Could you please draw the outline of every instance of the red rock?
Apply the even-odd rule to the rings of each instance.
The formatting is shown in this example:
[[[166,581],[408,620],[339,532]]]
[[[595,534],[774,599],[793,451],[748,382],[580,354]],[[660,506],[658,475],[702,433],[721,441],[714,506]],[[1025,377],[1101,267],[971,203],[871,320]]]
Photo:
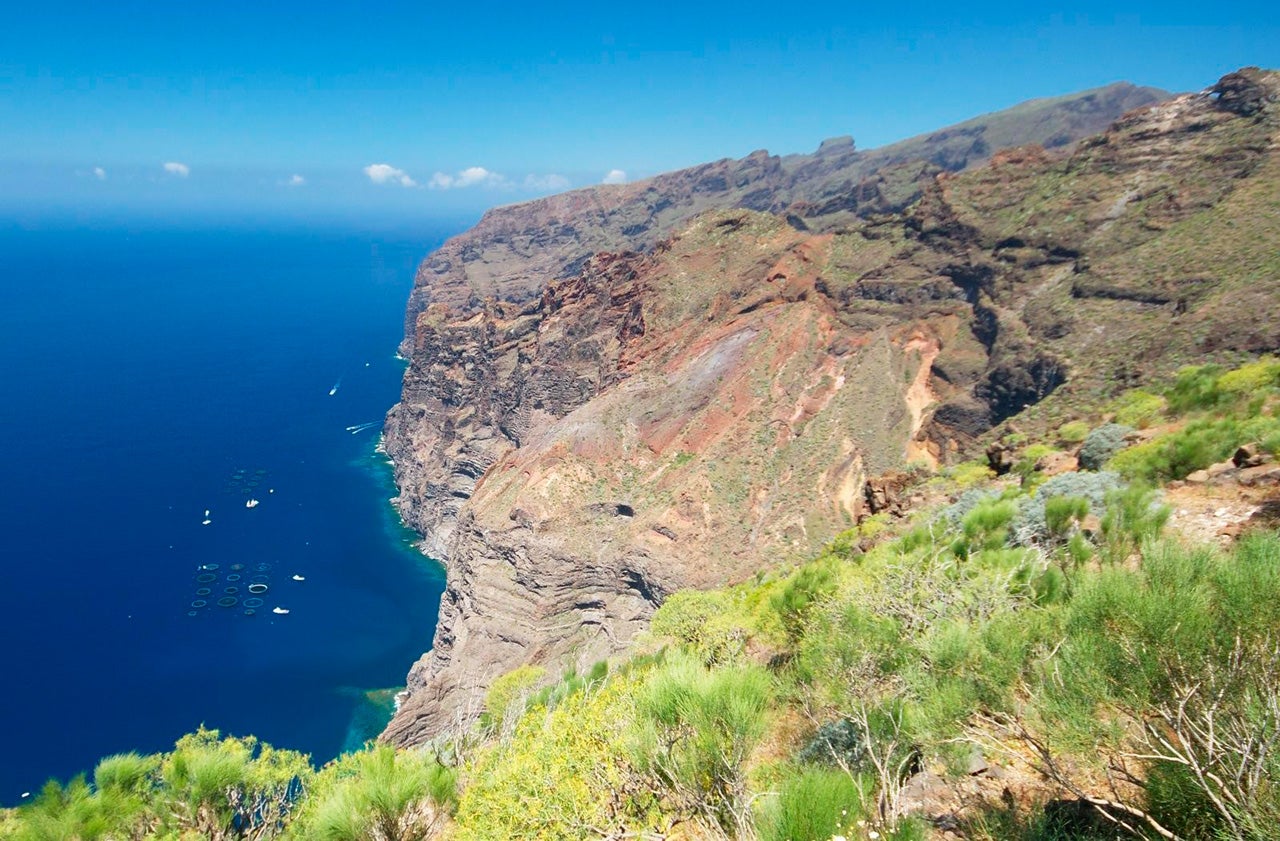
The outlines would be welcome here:
[[[1074,455],[1064,452],[1054,452],[1044,456],[1036,462],[1035,469],[1047,477],[1053,476],[1068,472],[1075,472],[1078,468],[1078,460]]]

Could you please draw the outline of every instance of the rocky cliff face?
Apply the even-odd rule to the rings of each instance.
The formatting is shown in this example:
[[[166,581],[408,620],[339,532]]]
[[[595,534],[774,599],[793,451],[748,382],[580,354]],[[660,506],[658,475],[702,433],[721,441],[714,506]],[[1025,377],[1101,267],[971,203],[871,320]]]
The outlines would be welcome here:
[[[434,648],[411,670],[408,693],[384,737],[404,744],[421,741],[476,713],[490,680],[524,662],[584,666],[626,645],[669,591],[741,579],[768,562],[804,557],[863,513],[865,479],[913,458],[945,462],[1026,406],[1051,407],[1082,391],[1102,392],[1169,369],[1190,356],[1280,346],[1272,314],[1280,297],[1280,272],[1272,245],[1280,239],[1276,75],[1250,71],[1225,78],[1216,91],[1166,100],[1130,87],[1104,99],[1114,107],[1139,95],[1141,108],[1083,144],[1056,133],[1049,145],[998,154],[986,165],[953,175],[943,165],[858,152],[838,141],[801,160],[757,154],[623,187],[581,191],[495,212],[424,262],[412,304],[403,399],[388,417],[387,447],[396,464],[401,509],[449,571]],[[968,143],[969,155],[944,161],[970,163],[984,130],[962,127],[914,143]],[[1038,125],[1049,107],[1097,114],[1098,93],[1087,108],[1074,100],[1037,104]]]
[[[418,316],[432,303],[444,303],[454,310],[477,311],[486,299],[523,302],[536,298],[548,281],[574,277],[587,259],[597,252],[647,249],[698,213],[710,209],[741,208],[801,216],[830,225],[850,214],[900,210],[919,197],[919,185],[940,171],[957,171],[985,161],[997,150],[1032,143],[1060,149],[1106,128],[1119,114],[1166,98],[1165,92],[1122,83],[1056,99],[1040,100],[868,152],[857,151],[851,138],[826,140],[815,154],[777,157],[760,150],[740,160],[726,159],[624,185],[601,185],[489,211],[474,228],[452,239],[421,264],[407,310],[405,350],[411,348]]]

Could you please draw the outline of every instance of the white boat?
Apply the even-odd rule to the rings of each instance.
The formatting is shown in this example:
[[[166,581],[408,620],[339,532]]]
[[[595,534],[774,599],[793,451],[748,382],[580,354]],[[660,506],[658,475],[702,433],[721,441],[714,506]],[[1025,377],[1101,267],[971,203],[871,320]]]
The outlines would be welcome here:
[[[211,524],[211,519],[207,518],[203,520],[201,524],[206,526],[210,524]]]
[[[273,609],[272,613],[282,615],[290,613],[291,612],[287,609],[278,606]]]
[[[245,502],[245,508],[253,508],[257,507],[260,503],[258,500],[251,498]]]
[[[294,574],[291,578],[295,581],[305,581],[305,577],[299,574]]]

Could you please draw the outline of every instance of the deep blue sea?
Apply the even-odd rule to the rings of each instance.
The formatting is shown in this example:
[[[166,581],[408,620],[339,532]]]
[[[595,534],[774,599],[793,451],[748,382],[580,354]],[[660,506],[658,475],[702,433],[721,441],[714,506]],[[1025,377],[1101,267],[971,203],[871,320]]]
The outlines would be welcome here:
[[[409,665],[430,646],[444,574],[418,552],[387,501],[394,494],[388,464],[376,451],[381,418],[397,398],[403,365],[394,357],[416,262],[461,225],[438,225],[394,233],[278,225],[260,227],[190,223],[0,228],[0,744],[0,804],[12,804],[51,776],[64,779],[116,751],[160,751],[201,724],[310,753],[320,763],[367,737],[381,724],[367,691],[401,685]]]

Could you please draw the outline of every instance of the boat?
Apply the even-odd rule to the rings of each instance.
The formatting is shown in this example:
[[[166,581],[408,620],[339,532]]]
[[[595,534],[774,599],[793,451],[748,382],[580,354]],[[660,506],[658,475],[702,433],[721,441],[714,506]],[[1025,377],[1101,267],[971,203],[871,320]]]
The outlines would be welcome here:
[[[282,607],[277,606],[271,611],[275,614],[282,615],[290,613],[290,610]]]
[[[305,577],[299,574],[294,574],[291,578],[295,581],[305,581]]]
[[[258,500],[251,498],[246,501],[245,506],[247,508],[253,508],[257,507],[260,503]]]

